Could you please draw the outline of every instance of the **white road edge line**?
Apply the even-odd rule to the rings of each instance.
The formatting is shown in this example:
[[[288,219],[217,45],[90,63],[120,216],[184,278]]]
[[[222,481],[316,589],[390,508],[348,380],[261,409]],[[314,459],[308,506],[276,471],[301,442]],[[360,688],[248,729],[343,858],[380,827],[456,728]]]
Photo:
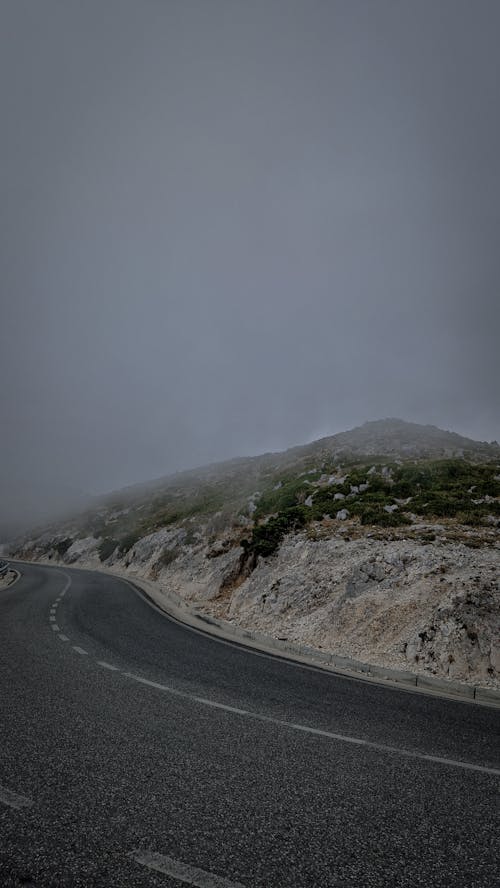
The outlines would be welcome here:
[[[55,622],[51,624],[51,627],[54,632],[59,632],[61,631],[59,626],[58,626]]]
[[[270,716],[242,709],[194,695],[141,677],[124,671],[125,677],[170,694],[199,703],[206,706],[259,721],[274,724],[280,727],[322,737],[340,742],[375,750],[381,752],[424,761],[428,761],[443,765],[456,767],[500,777],[500,769],[423,753],[337,733],[300,724],[287,722]]]
[[[0,802],[14,809],[20,809],[24,807],[31,807],[33,804],[33,800],[29,798],[16,793],[0,785]]]
[[[117,574],[111,574],[115,579],[122,580],[134,593],[144,603],[163,617],[172,623],[180,626],[193,633],[210,639],[218,643],[247,653],[260,658],[274,660],[285,664],[291,667],[340,678],[346,681],[354,682],[367,681],[366,676],[360,673],[349,673],[343,672],[337,667],[331,670],[320,665],[305,661],[297,660],[287,656],[285,652],[269,651],[248,645],[245,640],[232,640],[217,634],[208,633],[206,629],[184,622],[181,616],[177,617],[164,610],[143,590]],[[416,687],[398,684],[397,690],[407,693],[416,692]],[[372,682],[380,687],[387,687],[387,682],[379,682]],[[462,697],[459,702],[468,703],[473,703]]]
[[[109,670],[114,671],[118,671],[119,667],[116,666],[112,664],[108,663],[104,661],[97,661],[97,664]]]
[[[197,888],[245,888],[241,883],[229,881],[225,878],[158,853],[152,852],[143,852],[136,850],[129,855],[138,863],[167,875],[171,878]]]
[[[55,616],[52,614],[50,614],[49,619],[50,622],[55,622]]]
[[[61,641],[65,642],[69,642],[69,638],[65,635],[63,634],[59,634],[58,637]]]
[[[88,655],[88,653],[86,650],[79,646],[76,645],[72,645],[74,651],[82,655]]]

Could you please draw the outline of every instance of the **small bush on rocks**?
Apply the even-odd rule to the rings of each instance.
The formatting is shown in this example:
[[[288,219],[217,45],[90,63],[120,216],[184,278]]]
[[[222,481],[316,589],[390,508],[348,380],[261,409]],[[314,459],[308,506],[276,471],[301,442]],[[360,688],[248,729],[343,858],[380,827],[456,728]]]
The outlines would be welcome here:
[[[126,554],[135,544],[141,537],[142,535],[140,531],[135,531],[130,533],[129,533],[122,538],[119,543],[119,554]]]
[[[98,551],[99,557],[102,562],[108,559],[113,553],[118,545],[118,541],[109,537],[105,537],[101,542],[98,547]]]
[[[274,553],[279,546],[286,533],[303,527],[307,521],[304,507],[296,506],[282,511],[276,516],[270,519],[264,524],[258,524],[253,527],[251,540],[243,539],[241,544],[247,555],[261,556],[266,557]]]
[[[66,538],[61,540],[57,543],[55,547],[58,554],[61,559],[72,544],[73,540],[70,538]]]
[[[375,525],[387,527],[392,527],[411,524],[411,520],[399,512],[393,512],[389,513],[382,508],[372,507],[366,507],[361,513],[361,524],[366,525]]]

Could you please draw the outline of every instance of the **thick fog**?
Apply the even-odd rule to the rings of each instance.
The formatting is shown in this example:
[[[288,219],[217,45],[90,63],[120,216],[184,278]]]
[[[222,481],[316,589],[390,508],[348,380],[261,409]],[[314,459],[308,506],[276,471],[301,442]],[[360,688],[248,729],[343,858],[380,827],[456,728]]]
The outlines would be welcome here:
[[[389,415],[437,425],[483,440],[500,439],[499,401],[500,163],[500,7],[498,2],[459,0],[300,0],[3,0],[0,15],[0,88],[2,93],[1,182],[1,373],[0,496],[4,521],[21,505],[26,514],[76,491],[96,493],[217,459],[280,449]]]

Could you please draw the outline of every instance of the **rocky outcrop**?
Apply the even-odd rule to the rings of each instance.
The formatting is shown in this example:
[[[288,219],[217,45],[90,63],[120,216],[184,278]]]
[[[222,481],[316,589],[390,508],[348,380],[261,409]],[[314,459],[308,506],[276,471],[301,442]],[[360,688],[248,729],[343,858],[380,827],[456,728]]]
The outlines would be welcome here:
[[[498,582],[493,574],[490,579],[487,572],[482,571],[477,575],[451,584],[451,588],[445,598],[435,609],[431,617],[410,640],[406,647],[406,657],[410,665],[419,663],[435,672],[448,674],[452,678],[463,679],[473,675],[480,681],[500,676],[500,607]]]
[[[420,526],[418,538],[386,538],[366,533],[350,538],[356,527],[345,521],[330,526],[326,521],[327,537],[314,538],[309,531],[288,534],[273,557],[252,557],[239,544],[241,529],[211,539],[202,529],[189,536],[183,528],[163,528],[139,540],[124,554],[115,549],[106,566],[124,570],[130,575],[154,580],[162,588],[208,613],[246,627],[375,664],[433,674],[500,688],[500,597],[498,587],[498,549],[495,544],[472,549],[466,542],[449,541],[445,525]],[[59,539],[47,536],[26,543],[24,557],[101,568],[96,539],[92,537],[77,538],[64,550]]]
[[[94,557],[96,556],[99,543],[99,540],[91,536],[78,539],[80,538],[75,539],[67,550],[64,556],[65,563],[72,564],[80,561],[83,559]]]
[[[311,542],[303,534],[287,538],[276,557],[267,561],[261,559],[250,577],[234,591],[225,616],[239,624],[378,664],[499,686],[500,601],[496,576],[499,552],[489,549],[473,550],[462,544],[436,545],[405,541],[383,541],[366,538],[346,542],[340,538]]]

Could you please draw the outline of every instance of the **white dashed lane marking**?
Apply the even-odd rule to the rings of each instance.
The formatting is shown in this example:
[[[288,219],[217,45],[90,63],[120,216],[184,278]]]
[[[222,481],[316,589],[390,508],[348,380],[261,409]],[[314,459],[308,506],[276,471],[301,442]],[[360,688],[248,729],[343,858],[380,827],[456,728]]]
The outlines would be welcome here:
[[[0,785],[0,803],[1,803],[15,809],[20,809],[24,807],[29,807],[33,805],[33,801],[25,796],[16,793]]]
[[[175,880],[197,888],[245,888],[242,884],[227,879],[159,853],[134,851],[130,856],[138,863],[158,872],[165,874]]]
[[[287,722],[270,716],[235,707],[188,693],[134,674],[122,671],[117,667],[105,661],[96,660],[97,664],[106,669],[119,672],[128,678],[142,684],[196,703],[254,720],[276,725],[283,728],[313,735],[344,743],[375,750],[379,752],[464,769],[500,777],[500,769],[400,748],[388,745],[291,722]],[[193,885],[199,885],[205,888],[224,886],[230,887],[235,885],[210,874],[160,855],[150,854],[133,858],[151,868],[171,874],[170,870],[162,869],[157,865],[153,865],[152,861],[167,861],[167,866],[174,865],[201,874],[206,881],[201,882],[194,881],[172,873],[172,877]],[[73,645],[73,650],[82,655],[89,655],[86,650],[77,645]],[[65,595],[71,584],[71,580],[67,576],[67,584],[60,594],[60,599]],[[59,632],[58,637],[62,642],[69,642],[70,638]],[[54,631],[60,631],[52,614],[50,618]],[[151,861],[146,863],[145,856]]]
[[[282,728],[301,732],[360,747],[407,758],[470,770],[500,777],[500,769],[423,753],[392,746],[304,725],[285,721],[263,714],[235,707],[188,693],[141,677],[130,673],[124,672],[125,677],[170,694],[210,707],[255,720],[275,725]]]
[[[60,598],[62,598],[66,593],[70,587],[71,585],[71,579],[67,574],[62,571],[59,572],[65,577],[66,581],[66,583],[64,587],[61,591],[59,597]]]
[[[59,626],[56,621],[56,610],[60,601],[71,586],[71,579],[67,574],[62,571],[57,571],[65,578],[66,582],[64,587],[57,598],[50,607],[49,622],[52,630],[56,633],[58,633],[58,638],[64,642],[69,642],[69,639],[66,635],[62,634]]]

